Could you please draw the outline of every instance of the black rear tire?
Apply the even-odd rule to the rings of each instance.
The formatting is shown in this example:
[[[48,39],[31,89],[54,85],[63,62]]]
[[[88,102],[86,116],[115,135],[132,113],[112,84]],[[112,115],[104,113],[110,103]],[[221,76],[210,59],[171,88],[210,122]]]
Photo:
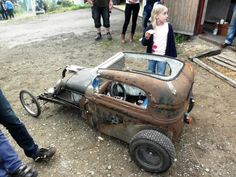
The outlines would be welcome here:
[[[19,95],[21,103],[24,108],[30,115],[34,117],[37,117],[41,114],[41,110],[39,102],[38,102],[36,97],[35,97],[29,92],[25,90],[21,90]]]
[[[129,150],[131,157],[131,158],[136,164],[138,166],[146,171],[151,172],[160,173],[165,171],[168,170],[174,161],[175,157],[175,149],[173,144],[169,138],[163,134],[155,130],[143,130],[139,132],[132,138],[132,139],[129,146]]]

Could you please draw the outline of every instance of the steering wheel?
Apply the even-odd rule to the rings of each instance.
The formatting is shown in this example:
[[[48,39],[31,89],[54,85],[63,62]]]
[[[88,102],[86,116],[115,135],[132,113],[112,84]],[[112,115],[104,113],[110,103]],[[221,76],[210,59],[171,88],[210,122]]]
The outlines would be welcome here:
[[[112,97],[123,100],[126,100],[126,93],[125,89],[123,85],[117,82],[112,82],[111,87],[110,85],[110,90],[109,92]]]

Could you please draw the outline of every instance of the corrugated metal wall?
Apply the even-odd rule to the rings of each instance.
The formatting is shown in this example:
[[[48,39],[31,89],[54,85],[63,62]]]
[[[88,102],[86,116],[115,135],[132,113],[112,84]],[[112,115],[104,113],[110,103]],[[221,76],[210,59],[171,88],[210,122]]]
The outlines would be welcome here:
[[[166,0],[165,3],[169,10],[168,13],[169,17],[169,21],[173,26],[175,32],[183,34],[192,35],[194,34],[194,32],[196,20],[198,9],[199,1],[201,0]]]

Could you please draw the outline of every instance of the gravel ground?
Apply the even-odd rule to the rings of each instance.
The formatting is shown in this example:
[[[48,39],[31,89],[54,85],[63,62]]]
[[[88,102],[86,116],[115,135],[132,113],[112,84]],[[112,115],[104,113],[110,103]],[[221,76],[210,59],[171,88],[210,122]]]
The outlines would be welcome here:
[[[167,172],[158,175],[145,172],[137,167],[130,159],[128,152],[128,145],[120,141],[104,135],[89,127],[78,115],[78,111],[57,105],[51,104],[44,105],[42,115],[37,119],[28,116],[20,104],[19,95],[20,90],[25,89],[36,95],[41,93],[46,89],[54,85],[56,81],[60,78],[62,69],[68,64],[74,64],[88,67],[95,66],[120,51],[133,51],[144,52],[145,48],[141,46],[138,40],[141,36],[140,20],[138,24],[136,41],[132,43],[120,44],[119,37],[123,20],[123,13],[114,9],[111,15],[111,21],[113,40],[108,42],[105,38],[100,42],[94,42],[95,32],[89,9],[77,11],[34,17],[6,22],[0,22],[0,67],[0,86],[11,103],[16,113],[26,125],[29,131],[40,146],[47,146],[51,145],[57,147],[57,153],[50,163],[38,164],[25,157],[22,150],[17,146],[10,136],[9,139],[18,152],[23,161],[35,167],[38,171],[41,177],[80,177],[95,176],[102,177],[117,176],[132,177],[161,176],[165,177],[192,176],[232,177],[236,176],[236,143],[235,139],[236,129],[236,95],[235,89],[193,63],[195,71],[195,84],[193,89],[196,99],[196,103],[192,113],[194,120],[193,125],[186,125],[181,139],[175,143],[177,155],[177,160]],[[178,57],[184,59],[200,51],[217,47],[201,40],[196,37],[178,46]],[[8,137],[9,135],[4,128],[0,127]]]

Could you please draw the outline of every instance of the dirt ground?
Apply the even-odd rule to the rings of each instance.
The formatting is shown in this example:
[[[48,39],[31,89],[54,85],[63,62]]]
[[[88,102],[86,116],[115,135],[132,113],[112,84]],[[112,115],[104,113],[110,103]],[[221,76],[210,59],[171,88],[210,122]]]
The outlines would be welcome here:
[[[0,86],[11,103],[16,113],[25,124],[37,143],[41,146],[54,146],[58,149],[55,157],[48,163],[35,163],[26,157],[4,128],[0,128],[6,134],[24,162],[32,165],[37,169],[41,177],[85,177],[89,176],[108,177],[143,177],[150,176],[175,177],[179,176],[190,177],[204,176],[209,177],[236,177],[236,171],[236,90],[225,82],[219,79],[193,63],[195,74],[194,94],[196,99],[196,103],[192,113],[194,120],[193,124],[185,126],[181,139],[175,144],[177,155],[177,160],[167,172],[158,175],[145,172],[137,167],[130,159],[128,152],[128,145],[120,141],[104,135],[91,128],[81,120],[76,110],[52,104],[44,104],[42,113],[38,120],[27,115],[20,103],[19,96],[20,90],[25,89],[36,95],[41,93],[46,89],[54,85],[61,75],[62,70],[66,64],[74,64],[88,67],[95,66],[120,51],[133,51],[144,52],[145,48],[137,41],[141,36],[141,21],[138,22],[136,41],[132,43],[120,44],[119,37],[123,20],[123,12],[114,10],[111,15],[111,21],[113,40],[108,42],[105,38],[100,42],[94,42],[95,32],[89,9],[65,13],[33,17],[25,19],[17,19],[7,22],[0,22]],[[178,57],[184,59],[203,50],[217,47],[201,40],[196,37],[178,46]]]

